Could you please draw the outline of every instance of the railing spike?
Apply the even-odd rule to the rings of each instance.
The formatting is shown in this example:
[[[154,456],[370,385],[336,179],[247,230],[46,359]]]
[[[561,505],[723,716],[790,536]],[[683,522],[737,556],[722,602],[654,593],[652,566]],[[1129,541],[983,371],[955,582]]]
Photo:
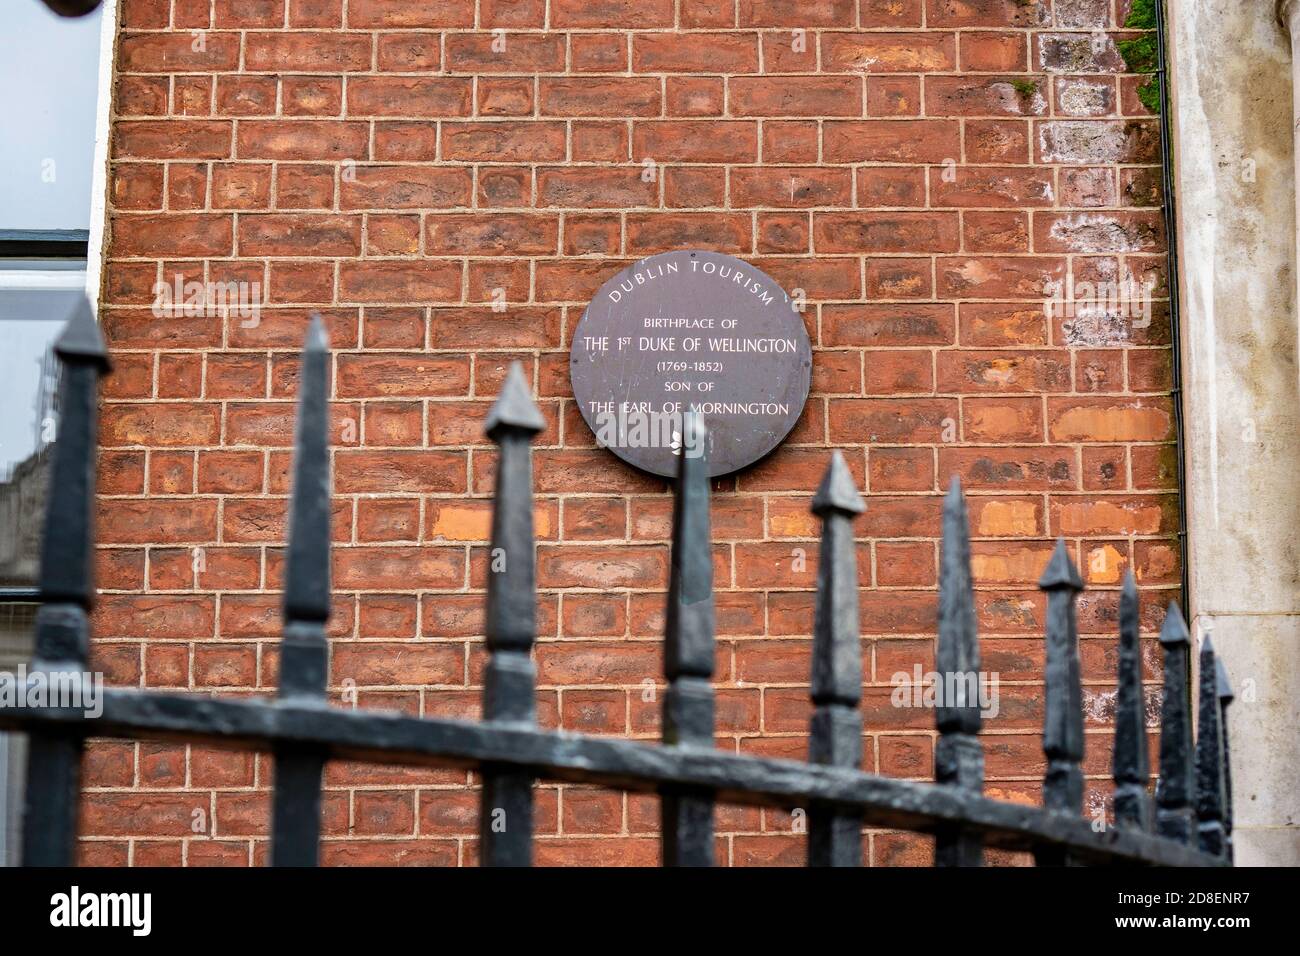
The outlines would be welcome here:
[[[1084,753],[1082,695],[1075,602],[1084,585],[1070,556],[1064,539],[1060,538],[1038,585],[1048,596],[1046,636],[1046,702],[1043,747],[1048,766],[1043,786],[1043,804],[1049,810],[1076,815],[1082,813],[1083,779],[1081,765]],[[1038,865],[1061,865],[1073,862],[1056,848],[1046,848],[1035,853]]]
[[[322,319],[313,314],[302,350],[297,414],[283,604],[284,626],[280,650],[278,700],[296,705],[308,703],[324,706],[328,674],[328,644],[325,632],[331,605],[330,544],[331,484],[328,429],[329,347]],[[271,861],[273,866],[316,866],[319,861],[323,756],[320,752],[294,747],[276,751],[272,812]]]
[[[708,435],[701,415],[688,411],[682,418],[682,443],[674,500],[670,576],[665,629],[665,675],[668,681],[663,707],[663,740],[667,746],[712,749],[714,745],[714,693],[711,682],[715,664],[715,619],[707,453]],[[661,794],[662,863],[666,866],[711,866],[714,862],[714,798],[708,791],[669,789]]]
[[[1161,835],[1185,844],[1192,842],[1194,785],[1191,724],[1188,701],[1189,652],[1190,643],[1187,626],[1176,602],[1170,602],[1159,638],[1164,654],[1159,765],[1160,772],[1155,795],[1157,832]]]
[[[1233,824],[1233,813],[1230,746],[1230,738],[1228,720],[1228,709],[1235,698],[1227,670],[1221,657],[1216,657],[1216,689],[1220,714],[1223,753],[1222,757],[1224,785],[1224,807],[1223,814],[1225,855],[1230,862],[1234,856],[1232,836]]]
[[[943,505],[936,665],[941,685],[936,719],[940,735],[935,748],[936,781],[963,793],[977,795],[983,793],[984,773],[983,751],[977,735],[981,726],[979,690],[980,661],[971,569],[968,514],[959,479],[954,475]],[[936,833],[935,862],[938,866],[982,866],[983,848],[979,837],[958,827]]]
[[[53,680],[80,682],[90,679],[86,671],[89,642],[88,612],[93,603],[93,522],[96,466],[97,400],[99,379],[111,366],[89,299],[81,298],[52,349],[61,362],[57,432],[51,460],[41,551],[39,584],[41,605],[36,613],[34,655],[28,678],[48,687]],[[26,866],[70,866],[74,862],[83,738],[31,731],[29,741],[21,862]]]
[[[1119,624],[1118,681],[1113,758],[1114,812],[1116,827],[1149,831],[1152,825],[1151,802],[1148,787],[1150,776],[1140,642],[1139,594],[1134,574],[1129,570],[1125,575],[1120,597]]]
[[[531,398],[523,368],[517,360],[511,364],[500,393],[485,422],[485,432],[499,447],[494,497],[487,593],[486,643],[489,653],[485,676],[484,718],[492,722],[530,725],[536,723],[536,670],[531,654],[536,635],[536,583],[532,485],[531,439],[545,428],[545,421]],[[484,768],[480,808],[480,863],[485,866],[528,866],[532,859],[533,809],[533,775],[516,769],[489,767]]]
[[[810,509],[823,520],[818,571],[811,687],[813,710],[809,758],[812,763],[857,769],[861,765],[863,725],[860,709],[862,678],[857,567],[852,519],[866,509],[840,451],[835,450]],[[860,866],[862,861],[862,813],[815,803],[809,809],[808,865],[813,866]]]
[[[1201,644],[1199,659],[1199,691],[1196,751],[1196,812],[1199,850],[1213,855],[1224,856],[1226,848],[1226,831],[1224,823],[1225,797],[1222,729],[1218,690],[1217,660],[1210,636],[1207,632]]]

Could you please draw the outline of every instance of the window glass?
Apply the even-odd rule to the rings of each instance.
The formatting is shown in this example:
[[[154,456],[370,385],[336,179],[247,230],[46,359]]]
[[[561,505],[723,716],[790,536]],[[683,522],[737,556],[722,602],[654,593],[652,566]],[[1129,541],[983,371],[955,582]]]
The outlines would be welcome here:
[[[0,230],[88,229],[89,225],[102,8],[82,18],[59,18],[37,0],[3,3],[4,24],[0,32],[0,131]]]
[[[29,587],[36,585],[40,538],[52,444],[56,434],[58,365],[52,350],[53,343],[84,291],[85,262],[0,260],[0,407],[5,411],[0,416],[0,588]]]

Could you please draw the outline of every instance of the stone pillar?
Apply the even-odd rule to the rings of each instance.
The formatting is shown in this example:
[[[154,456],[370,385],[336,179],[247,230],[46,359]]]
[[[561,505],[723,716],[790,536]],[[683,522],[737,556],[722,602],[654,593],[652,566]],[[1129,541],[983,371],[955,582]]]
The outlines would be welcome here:
[[[1180,272],[1191,622],[1195,636],[1211,632],[1238,691],[1230,716],[1237,859],[1240,864],[1295,865],[1300,862],[1300,386],[1297,369],[1296,180],[1292,101],[1293,55],[1271,4],[1226,3],[1221,0],[1180,0],[1169,4],[1175,171],[1181,253]],[[1294,35],[1300,0],[1284,0],[1281,6]]]

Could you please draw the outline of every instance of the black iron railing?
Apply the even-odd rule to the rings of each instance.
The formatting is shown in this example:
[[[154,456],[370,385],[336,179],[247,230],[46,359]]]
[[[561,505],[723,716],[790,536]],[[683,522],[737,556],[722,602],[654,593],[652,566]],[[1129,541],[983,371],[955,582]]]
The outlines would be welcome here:
[[[809,865],[859,865],[865,825],[934,833],[937,866],[981,865],[985,846],[1031,851],[1039,864],[1227,865],[1232,857],[1225,713],[1232,693],[1207,639],[1200,649],[1199,741],[1194,752],[1188,687],[1190,640],[1177,604],[1170,604],[1161,635],[1165,662],[1158,786],[1151,800],[1138,635],[1138,594],[1130,573],[1121,592],[1114,756],[1114,823],[1103,828],[1082,817],[1084,734],[1075,603],[1083,584],[1061,540],[1039,584],[1048,595],[1043,807],[986,799],[977,694],[943,697],[937,710],[936,784],[901,781],[862,772],[861,661],[853,519],[864,505],[837,451],[811,504],[822,522],[811,683],[814,708],[808,763],[714,751],[714,619],[707,469],[703,458],[682,455],[675,499],[665,643],[666,692],[662,746],[542,730],[535,721],[535,565],[530,440],[545,426],[518,365],[513,366],[485,427],[498,449],[487,603],[484,721],[477,723],[326,706],[328,663],[330,475],[327,440],[328,349],[320,319],[313,319],[303,354],[285,588],[279,695],[270,701],[108,689],[97,719],[58,700],[39,707],[0,707],[0,727],[31,734],[22,856],[27,865],[67,865],[74,860],[81,753],[86,736],[173,741],[272,752],[275,758],[271,864],[314,865],[319,855],[322,767],[332,759],[471,768],[481,773],[480,856],[486,865],[527,865],[532,859],[532,792],[538,778],[660,794],[665,865],[713,864],[716,802],[806,809]],[[33,680],[72,686],[87,679],[97,383],[109,363],[88,305],[69,324],[55,349],[64,365],[63,409],[46,520]],[[944,503],[937,656],[940,678],[974,676],[980,667],[965,502],[955,479]]]

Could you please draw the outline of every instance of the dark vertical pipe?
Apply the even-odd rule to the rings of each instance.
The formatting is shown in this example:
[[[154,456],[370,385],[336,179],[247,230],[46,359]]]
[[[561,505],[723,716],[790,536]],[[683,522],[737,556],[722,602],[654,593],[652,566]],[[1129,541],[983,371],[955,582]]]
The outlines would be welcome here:
[[[1187,519],[1185,463],[1185,431],[1182,382],[1180,297],[1178,240],[1173,165],[1166,35],[1166,17],[1164,0],[1156,0],[1155,7],[1157,53],[1157,74],[1161,109],[1159,123],[1162,169],[1163,211],[1167,249],[1167,265],[1171,339],[1171,395],[1174,419],[1176,470],[1176,480],[1178,496],[1181,605],[1190,612],[1190,572],[1188,562]]]

